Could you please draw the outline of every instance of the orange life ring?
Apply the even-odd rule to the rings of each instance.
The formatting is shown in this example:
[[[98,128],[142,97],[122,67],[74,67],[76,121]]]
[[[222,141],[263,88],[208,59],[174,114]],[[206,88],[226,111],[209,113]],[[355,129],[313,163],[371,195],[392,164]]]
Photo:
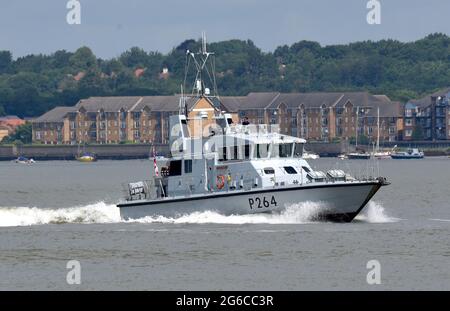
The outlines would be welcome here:
[[[225,177],[222,175],[218,175],[217,177],[216,186],[218,189],[222,189],[224,187],[225,183]]]

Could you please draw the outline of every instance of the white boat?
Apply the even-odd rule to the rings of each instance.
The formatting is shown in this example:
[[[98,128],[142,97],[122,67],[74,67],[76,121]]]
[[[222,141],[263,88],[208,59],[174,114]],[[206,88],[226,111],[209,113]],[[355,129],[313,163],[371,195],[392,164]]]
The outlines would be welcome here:
[[[378,152],[374,152],[373,155],[376,159],[390,159],[391,157],[391,152],[387,151],[376,151]]]
[[[19,156],[21,157],[18,157],[15,161],[15,163],[26,164],[31,164],[35,163],[35,160],[31,158],[30,159],[25,157]]]
[[[312,202],[320,206],[313,218],[341,222],[352,221],[381,187],[389,184],[384,177],[356,178],[341,170],[315,171],[303,157],[305,140],[301,138],[280,134],[278,127],[259,124],[234,124],[231,115],[216,110],[213,119],[207,119],[208,125],[215,128],[211,135],[204,136],[203,126],[199,134],[191,131],[195,122],[203,122],[203,115],[191,119],[187,118],[187,97],[181,94],[179,114],[170,116],[169,129],[170,158],[154,158],[152,174],[148,180],[129,183],[125,188],[126,196],[118,205],[122,219],[137,219],[149,216],[175,217],[192,213],[213,210],[224,215],[266,213],[278,213],[293,205]],[[215,93],[212,97],[202,80],[196,80],[193,89],[197,92],[190,95],[189,102],[207,101],[215,102],[219,99]],[[206,44],[204,40],[200,53],[186,53],[197,66],[197,77],[207,76],[203,71],[209,57],[214,55],[206,51]]]
[[[319,155],[311,152],[309,152],[305,150],[304,151],[302,157],[304,159],[319,159],[320,157]]]
[[[406,151],[402,151],[396,152],[391,154],[392,159],[423,159],[424,157],[424,153],[418,149],[416,148],[411,148]]]

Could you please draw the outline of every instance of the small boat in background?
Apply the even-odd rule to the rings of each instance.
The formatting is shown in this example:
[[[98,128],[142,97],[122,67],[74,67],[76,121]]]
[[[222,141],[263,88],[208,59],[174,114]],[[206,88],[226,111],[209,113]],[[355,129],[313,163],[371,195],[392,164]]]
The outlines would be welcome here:
[[[348,159],[348,156],[345,154],[339,154],[337,157],[342,160],[347,159]]]
[[[80,145],[78,145],[78,149],[77,156],[75,157],[77,161],[82,162],[93,162],[97,160],[95,154],[91,153],[86,151],[86,145],[83,146],[83,150],[81,152]]]
[[[94,154],[90,153],[85,153],[80,156],[76,157],[77,161],[82,162],[92,162],[96,161],[96,158]]]
[[[26,164],[31,164],[35,163],[34,159],[31,158],[31,159],[21,156],[19,157],[15,160],[15,163]]]
[[[320,157],[319,155],[312,152],[309,152],[305,150],[303,153],[302,158],[305,159],[319,159]]]
[[[371,158],[371,154],[370,153],[360,152],[353,152],[355,153],[351,153],[347,154],[348,159],[354,159],[367,160]]]
[[[406,151],[402,151],[396,152],[391,154],[392,159],[420,159],[424,158],[424,153],[418,149],[416,148],[411,148]]]
[[[379,159],[391,159],[391,152],[389,151],[375,151],[373,154],[374,158]]]

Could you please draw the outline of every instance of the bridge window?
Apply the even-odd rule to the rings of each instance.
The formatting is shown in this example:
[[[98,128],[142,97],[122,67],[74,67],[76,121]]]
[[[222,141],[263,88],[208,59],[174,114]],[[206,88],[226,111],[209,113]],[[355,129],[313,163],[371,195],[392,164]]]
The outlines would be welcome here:
[[[294,152],[294,157],[302,157],[303,151],[303,143],[295,143]]]
[[[192,160],[185,160],[184,163],[184,173],[192,173]]]
[[[238,146],[233,146],[233,160],[238,160],[239,158]]]
[[[221,154],[221,159],[219,160],[226,161],[227,159],[227,149],[228,148],[224,147],[223,146]]]
[[[249,159],[250,157],[250,145],[246,144],[244,147],[244,153],[245,159]]]
[[[274,145],[274,152],[278,152],[278,156],[282,158],[291,157],[293,144],[289,143],[290,144],[282,144]],[[273,155],[276,156],[276,154]]]
[[[304,166],[302,166],[302,169],[307,173],[309,173],[311,171],[308,167]]]
[[[257,147],[257,158],[266,158],[268,157],[269,145],[267,144],[258,144]]]
[[[297,174],[297,172],[293,167],[289,166],[285,166],[284,169],[286,172],[286,173],[291,174]]]
[[[275,174],[275,172],[273,168],[269,167],[263,169],[265,174]]]
[[[170,162],[169,171],[169,176],[180,176],[182,173],[182,161],[180,160],[174,160]]]

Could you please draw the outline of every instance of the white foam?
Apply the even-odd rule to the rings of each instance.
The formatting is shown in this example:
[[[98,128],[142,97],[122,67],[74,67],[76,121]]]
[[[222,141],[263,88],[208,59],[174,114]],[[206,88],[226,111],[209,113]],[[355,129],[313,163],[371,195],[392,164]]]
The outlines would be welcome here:
[[[175,218],[165,217],[161,216],[155,217],[146,217],[132,221],[134,222],[145,223],[154,223],[195,224],[217,223],[220,224],[302,224],[312,222],[322,208],[321,204],[309,202],[306,202],[301,204],[294,204],[289,206],[280,213],[274,214],[264,214],[232,215],[226,216],[214,211],[196,212]]]
[[[61,223],[112,223],[121,222],[121,220],[119,208],[114,205],[99,202],[85,206],[53,209],[48,208],[24,207],[18,207],[10,208],[0,207],[0,227],[17,226],[24,226],[48,224]],[[181,224],[185,223],[200,224],[212,223],[229,224],[288,224],[305,223],[310,222],[317,215],[321,208],[320,204],[314,203],[303,203],[289,206],[279,214],[267,214],[237,215],[225,216],[214,211],[196,212],[178,217],[172,218],[160,216],[154,217],[147,217],[135,220],[130,220],[126,222],[152,223],[168,223]]]
[[[110,205],[103,202],[100,202],[83,206],[77,207],[50,209],[52,208],[20,207],[14,207],[8,208],[4,207],[0,207],[0,227],[19,226],[25,226],[56,223],[106,223],[119,222],[121,218],[119,210],[115,205]]]
[[[84,206],[64,208],[10,207],[12,208],[0,207],[0,227],[40,225],[45,224],[72,223],[115,223],[122,222],[119,209],[116,205],[103,202],[99,202]],[[154,217],[146,217],[139,219],[126,221],[126,222],[149,223],[197,224],[217,223],[218,224],[302,224],[314,222],[315,218],[324,207],[321,203],[306,202],[299,204],[294,204],[287,207],[281,213],[271,214],[264,214],[234,215],[226,216],[214,211],[196,212],[178,217],[173,218],[160,216]],[[363,214],[355,218],[358,220],[373,223],[381,223],[396,222],[398,219],[390,217],[386,214],[383,206],[375,202],[369,202]]]
[[[362,214],[359,215],[354,219],[370,223],[390,223],[399,221],[400,219],[388,216],[385,211],[385,208],[379,203],[378,202],[370,201],[364,209]]]

